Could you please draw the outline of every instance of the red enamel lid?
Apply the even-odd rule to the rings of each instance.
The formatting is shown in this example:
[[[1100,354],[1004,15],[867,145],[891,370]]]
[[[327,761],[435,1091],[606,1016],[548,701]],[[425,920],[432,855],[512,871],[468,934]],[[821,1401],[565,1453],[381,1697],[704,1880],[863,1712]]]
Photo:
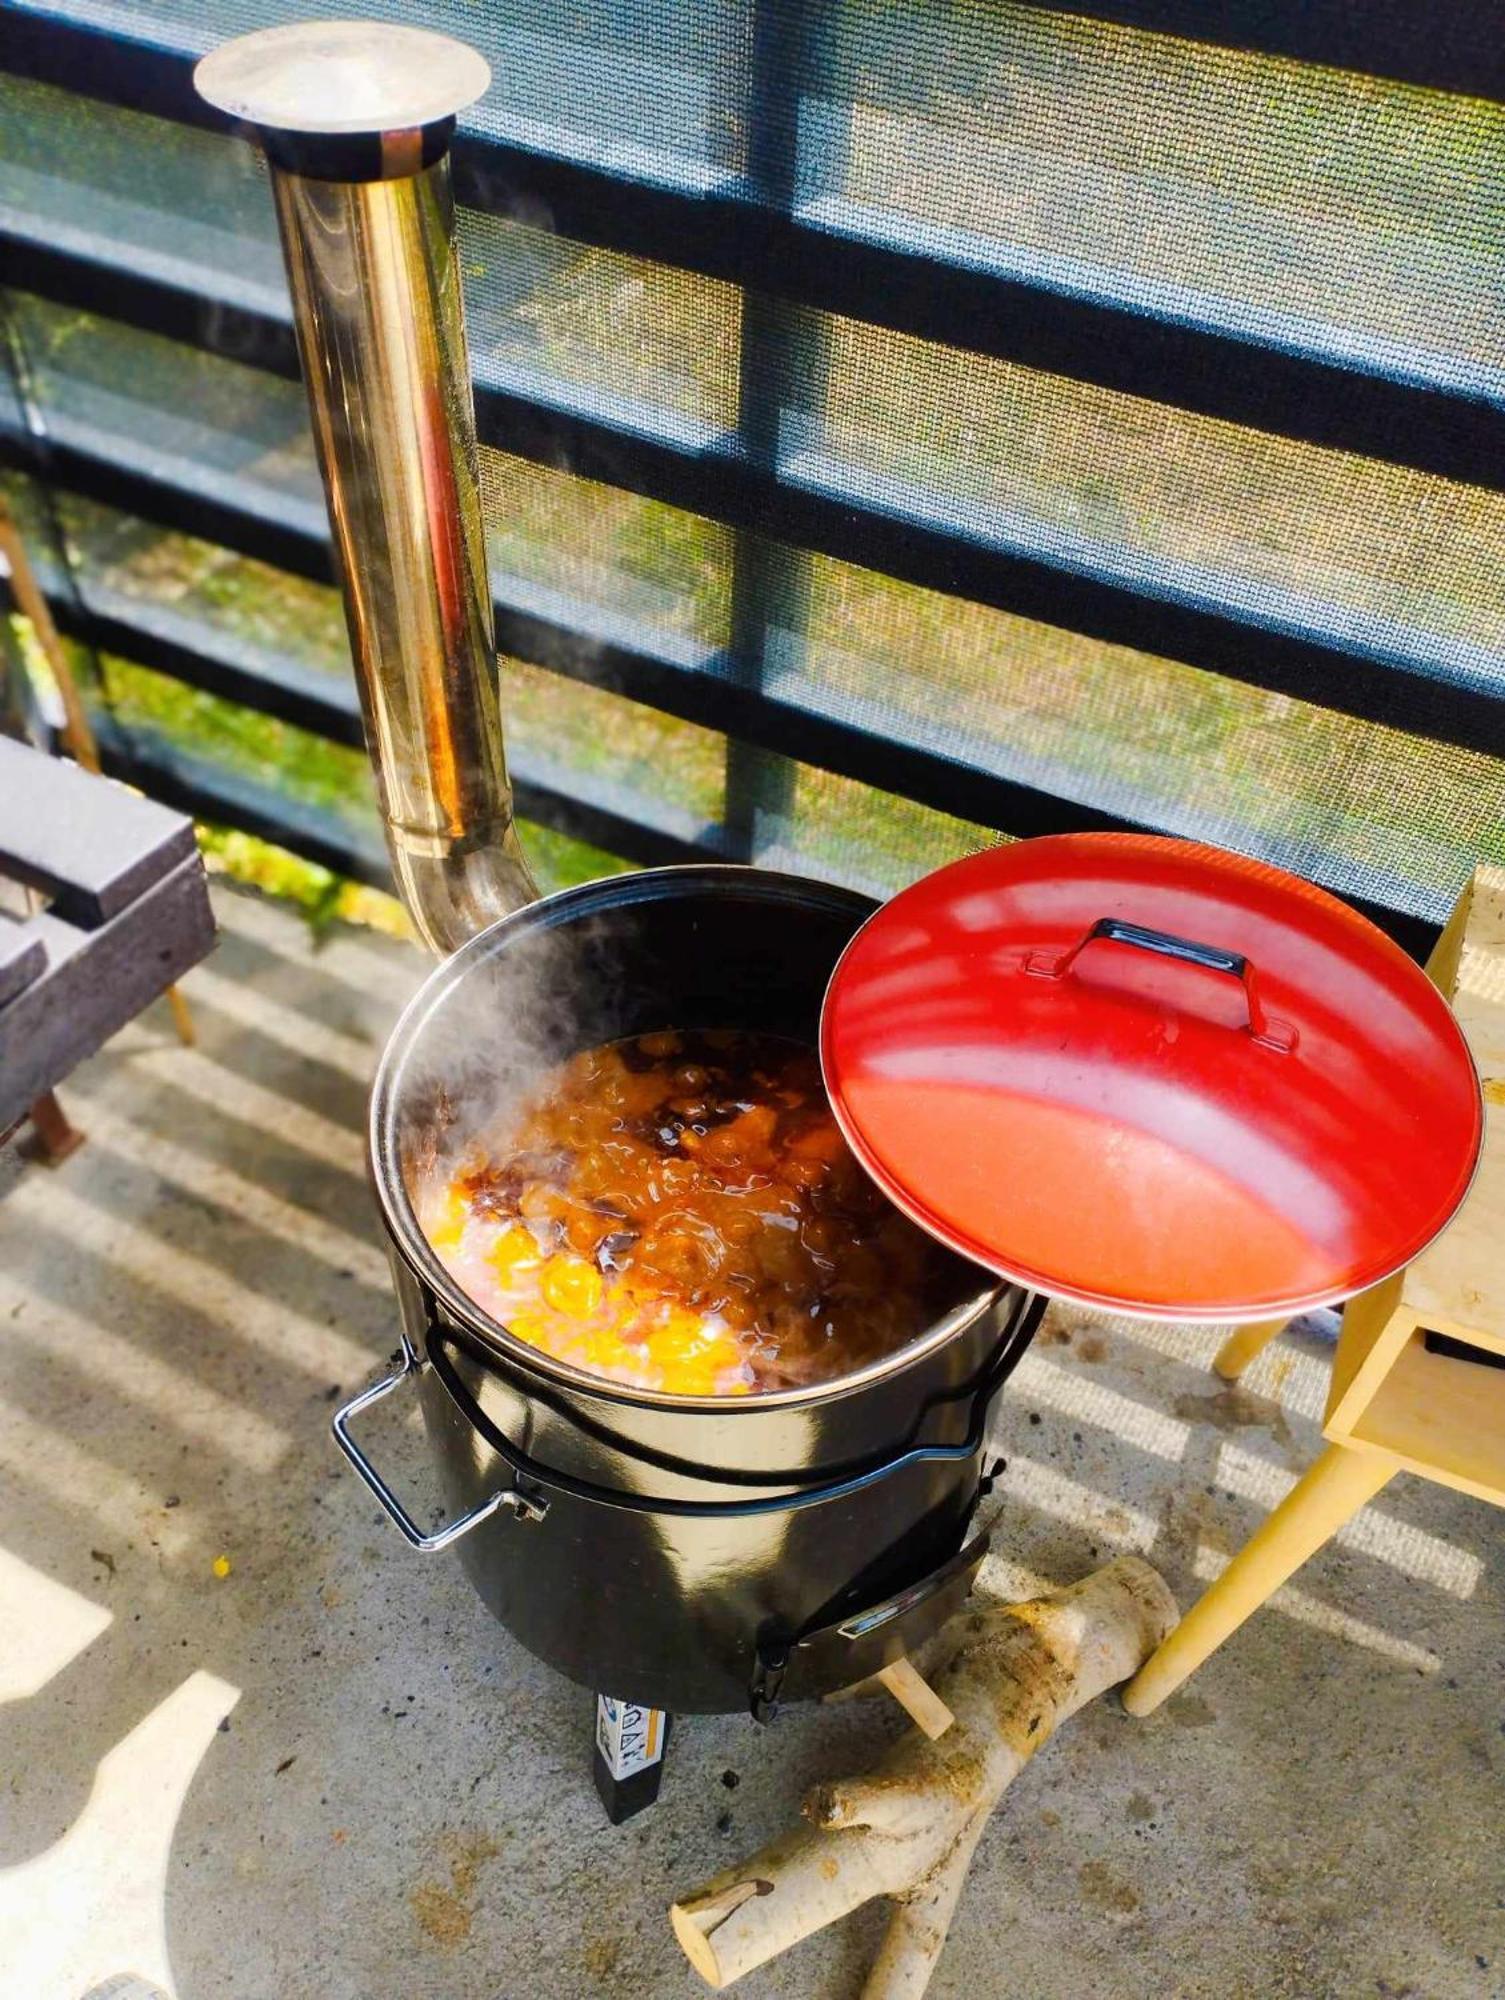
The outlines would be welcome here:
[[[1040,837],[961,860],[904,891],[868,920],[838,963],[823,1010],[822,1058],[832,1103],[856,1155],[893,1200],[942,1241],[1013,1279],[1060,1297],[1154,1317],[1229,1321],[1279,1317],[1349,1296],[1408,1263],[1447,1223],[1468,1189],[1482,1137],[1481,1087],[1463,1035],[1441,995],[1401,949],[1343,903],[1286,872],[1215,849],[1159,837],[1126,834]]]

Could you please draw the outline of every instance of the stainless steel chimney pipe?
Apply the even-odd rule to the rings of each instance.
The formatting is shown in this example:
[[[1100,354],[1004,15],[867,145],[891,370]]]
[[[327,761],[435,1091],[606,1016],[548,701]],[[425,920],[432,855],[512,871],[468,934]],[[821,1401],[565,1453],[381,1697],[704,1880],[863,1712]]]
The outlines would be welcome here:
[[[266,151],[372,763],[397,888],[426,944],[443,954],[538,894],[516,838],[504,746],[448,153],[456,113],[488,88],[489,67],[473,49],[444,35],[380,22],[301,23],[240,36],[202,59],[194,75],[202,97],[253,129]]]

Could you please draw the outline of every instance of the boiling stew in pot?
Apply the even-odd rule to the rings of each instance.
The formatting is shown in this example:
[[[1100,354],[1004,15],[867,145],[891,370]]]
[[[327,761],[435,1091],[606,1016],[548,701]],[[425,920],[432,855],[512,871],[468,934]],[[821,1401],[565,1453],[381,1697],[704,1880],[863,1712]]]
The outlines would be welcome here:
[[[530,1097],[418,1194],[419,1218],[438,1257],[472,1298],[520,1338],[569,1363],[645,1387],[689,1395],[739,1395],[831,1380],[907,1344],[955,1299],[955,1267],[877,1190],[853,1159],[829,1109],[815,1054],[803,1045],[759,1032],[652,1033],[582,1051],[545,1078]]]

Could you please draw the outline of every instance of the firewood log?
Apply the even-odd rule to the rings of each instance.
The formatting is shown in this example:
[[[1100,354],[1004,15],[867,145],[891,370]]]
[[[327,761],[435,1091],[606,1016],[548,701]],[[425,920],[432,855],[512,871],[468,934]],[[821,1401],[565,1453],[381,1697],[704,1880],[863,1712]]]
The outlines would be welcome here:
[[[1157,1572],[1139,1557],[1124,1556],[1070,1587],[1028,1602],[984,1606],[964,1612],[946,1628],[945,1664],[935,1671],[935,1691],[956,1721],[935,1741],[915,1729],[900,1739],[869,1774],[816,1786],[802,1805],[806,1826],[778,1838],[751,1859],[716,1876],[674,1904],[670,1913],[676,1936],[693,1966],[718,1990],[878,1895],[890,1897],[897,1906],[862,2000],[920,2000],[937,1961],[977,1842],[1004,1790],[1055,1729],[1087,1702],[1133,1674],[1177,1621],[1175,1600]]]

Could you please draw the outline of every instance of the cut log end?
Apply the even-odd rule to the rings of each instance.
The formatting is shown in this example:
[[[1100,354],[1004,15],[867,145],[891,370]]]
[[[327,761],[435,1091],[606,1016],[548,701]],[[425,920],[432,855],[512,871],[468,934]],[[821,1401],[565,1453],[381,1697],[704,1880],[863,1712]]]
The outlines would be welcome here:
[[[745,1903],[755,1898],[772,1893],[773,1884],[766,1879],[746,1878],[710,1892],[703,1892],[671,1906],[670,1915],[675,1936],[694,1968],[709,1985],[718,1990],[726,1983],[712,1940],[713,1933]]]
[[[818,1786],[805,1801],[806,1827],[777,1839],[749,1861],[714,1878],[673,1906],[670,1919],[681,1947],[705,1982],[717,1991],[876,1896],[892,1898],[897,1912],[865,2000],[920,2000],[940,1952],[973,1850],[992,1809],[1031,1755],[1083,1704],[1135,1673],[1176,1620],[1176,1603],[1158,1573],[1139,1557],[1122,1557],[1076,1585],[1028,1603],[973,1610],[952,1623],[961,1641],[931,1686],[916,1673],[913,1679],[947,1719],[944,1730],[910,1732],[891,1748],[871,1773]]]
[[[676,1903],[670,1909],[671,1923],[677,1940],[693,1968],[710,1987],[719,1991],[723,1985],[716,1955],[705,1930],[695,1915],[684,1904]]]

